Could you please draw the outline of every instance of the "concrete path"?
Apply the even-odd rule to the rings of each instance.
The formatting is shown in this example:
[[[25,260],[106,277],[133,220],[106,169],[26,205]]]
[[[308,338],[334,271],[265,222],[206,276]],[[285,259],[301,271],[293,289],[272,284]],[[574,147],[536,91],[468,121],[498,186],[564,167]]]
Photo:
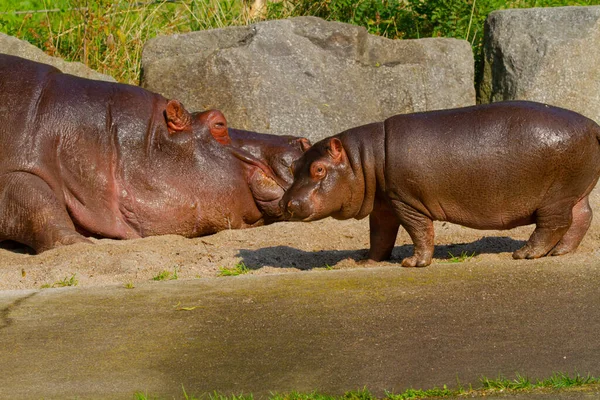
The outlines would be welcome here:
[[[182,388],[194,396],[206,392],[265,394],[295,390],[309,392],[316,390],[331,394],[367,387],[377,395],[387,390],[398,393],[410,387],[427,389],[436,386],[479,385],[479,376],[512,378],[516,372],[534,379],[548,377],[555,372],[600,375],[600,263],[565,267],[555,258],[520,264],[491,265],[481,262],[436,265],[425,269],[404,269],[397,267],[311,272],[262,276],[258,275],[150,283],[131,289],[120,287],[48,289],[39,291],[0,293],[0,399],[132,398],[137,390],[161,398],[182,398]]]

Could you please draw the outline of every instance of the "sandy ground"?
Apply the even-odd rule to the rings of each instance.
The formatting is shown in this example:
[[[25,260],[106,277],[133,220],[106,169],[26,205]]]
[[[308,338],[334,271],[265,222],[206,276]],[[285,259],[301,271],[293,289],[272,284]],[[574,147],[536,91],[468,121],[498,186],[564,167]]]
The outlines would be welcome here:
[[[285,222],[252,229],[224,231],[213,235],[192,239],[171,235],[124,241],[102,239],[91,245],[78,244],[48,251],[39,255],[27,254],[27,249],[5,242],[0,245],[0,289],[38,289],[74,277],[80,287],[135,284],[149,281],[163,271],[176,272],[178,279],[199,279],[219,276],[221,268],[232,268],[241,261],[255,274],[296,273],[324,269],[369,268],[377,264],[359,264],[366,254],[369,244],[368,219],[340,221],[329,219],[309,223]],[[508,231],[478,231],[447,223],[435,222],[436,248],[434,263],[428,268],[435,268],[436,264],[449,262],[450,255],[475,254],[467,263],[512,263],[517,266],[537,261],[512,261],[511,252],[522,246],[532,231],[533,225]],[[596,257],[600,242],[600,221],[596,218],[576,254],[555,258],[562,263],[579,263]],[[406,232],[401,228],[390,264],[398,266],[401,259],[411,254],[412,244]],[[597,195],[591,199],[594,210],[600,210],[600,202]]]

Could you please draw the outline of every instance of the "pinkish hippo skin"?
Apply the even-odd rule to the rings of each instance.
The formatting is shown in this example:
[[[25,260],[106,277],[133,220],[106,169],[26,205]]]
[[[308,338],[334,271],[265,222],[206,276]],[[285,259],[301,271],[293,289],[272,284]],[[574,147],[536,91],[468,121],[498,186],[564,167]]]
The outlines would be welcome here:
[[[0,240],[13,240],[27,245],[40,252],[62,245],[90,241],[84,235],[121,239],[127,239],[166,234],[194,237],[214,233],[221,230],[251,227],[281,220],[281,211],[277,206],[284,192],[281,179],[275,176],[269,166],[241,148],[220,144],[227,136],[226,120],[219,111],[188,113],[180,103],[134,86],[83,79],[62,73],[53,67],[6,55],[0,56]],[[303,152],[295,145],[286,150],[297,157]]]
[[[369,217],[371,242],[368,258],[375,261],[390,259],[400,225],[405,228],[414,243],[414,255],[401,261],[404,267],[422,267],[431,264],[434,246],[433,220],[446,221],[477,229],[510,229],[521,225],[536,224],[536,228],[524,247],[514,252],[512,257],[519,259],[564,254],[575,250],[588,230],[592,217],[588,196],[598,180],[600,172],[600,127],[592,121],[574,112],[533,102],[507,102],[456,109],[394,116],[384,121],[351,129],[317,143],[293,164],[294,182],[283,197],[282,207],[289,220],[311,221],[330,216],[341,219]]]

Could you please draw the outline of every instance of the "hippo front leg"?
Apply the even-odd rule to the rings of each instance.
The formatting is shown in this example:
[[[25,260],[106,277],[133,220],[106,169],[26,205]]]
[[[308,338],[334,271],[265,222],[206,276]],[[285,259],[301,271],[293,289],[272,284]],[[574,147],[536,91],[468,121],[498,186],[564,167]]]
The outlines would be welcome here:
[[[13,240],[31,247],[38,253],[58,246],[83,242],[90,243],[92,242],[76,232],[74,225],[65,208],[59,201],[47,183],[37,176],[27,172],[14,172],[0,177],[0,239],[7,240]]]
[[[400,224],[400,222],[393,208],[389,203],[380,199],[376,198],[374,204],[373,210],[369,216],[370,236],[370,248],[368,256],[368,260],[379,261],[388,260],[391,256],[395,243]]]
[[[434,250],[434,232],[432,219],[408,205],[396,200],[393,204],[398,219],[413,241],[414,247],[414,252],[413,256],[403,259],[401,265],[404,267],[424,267],[431,264]]]

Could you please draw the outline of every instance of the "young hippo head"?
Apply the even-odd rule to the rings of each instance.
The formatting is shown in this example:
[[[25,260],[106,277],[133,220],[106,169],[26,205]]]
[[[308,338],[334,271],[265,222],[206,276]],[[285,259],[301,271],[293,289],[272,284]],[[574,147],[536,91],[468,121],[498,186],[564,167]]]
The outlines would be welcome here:
[[[281,206],[284,211],[284,218],[291,220],[311,221],[331,216],[337,219],[347,219],[356,216],[362,202],[361,186],[363,187],[360,177],[355,174],[347,154],[339,138],[333,137],[319,142],[313,146],[300,158],[293,165],[294,182],[282,198]]]

